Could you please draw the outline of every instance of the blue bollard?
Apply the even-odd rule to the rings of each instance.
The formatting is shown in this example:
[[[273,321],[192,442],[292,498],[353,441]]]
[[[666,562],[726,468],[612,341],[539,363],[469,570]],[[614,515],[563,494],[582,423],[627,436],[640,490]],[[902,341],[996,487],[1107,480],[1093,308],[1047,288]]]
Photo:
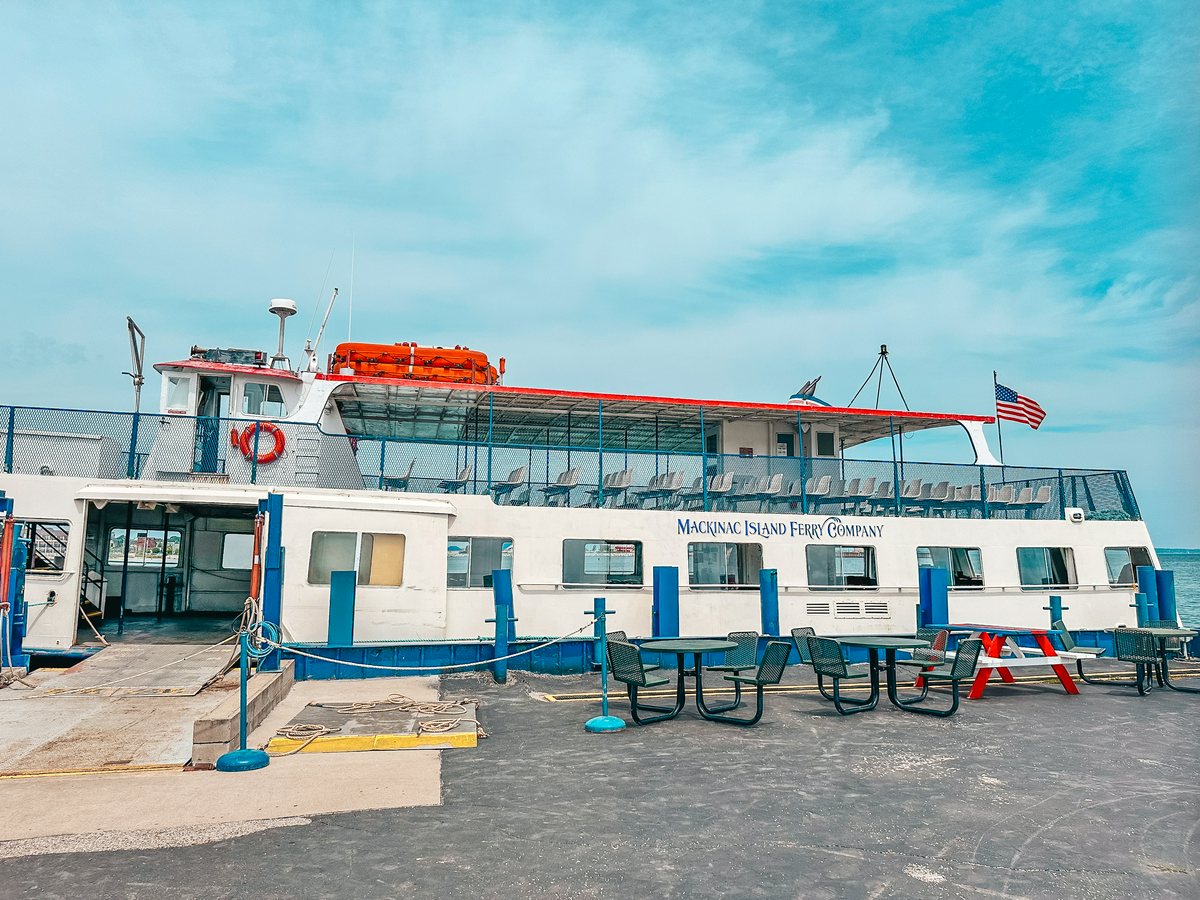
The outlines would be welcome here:
[[[236,772],[257,770],[269,765],[270,757],[264,750],[247,749],[247,684],[249,676],[249,631],[243,630],[240,634],[240,699],[239,722],[239,749],[227,752],[219,757],[215,765],[216,769],[223,772]]]
[[[492,572],[493,595],[496,613],[494,618],[485,619],[486,622],[495,624],[493,675],[497,682],[505,684],[507,676],[507,660],[503,659],[509,652],[509,642],[515,640],[515,624],[516,620],[513,616],[513,598],[511,570],[497,569]]]
[[[1160,614],[1156,572],[1152,566],[1137,566],[1136,571],[1137,591],[1146,597],[1147,613],[1146,621],[1157,620],[1163,618]]]
[[[1061,596],[1051,595],[1049,598],[1049,606],[1043,607],[1043,609],[1048,610],[1050,619],[1051,628],[1053,628],[1055,622],[1063,619],[1063,611],[1070,608],[1063,606]]]
[[[1160,620],[1179,622],[1176,597],[1174,572],[1170,570],[1158,570],[1156,574],[1156,582]]]
[[[1130,605],[1136,609],[1136,622],[1138,627],[1144,627],[1151,617],[1148,598],[1146,594],[1138,591],[1135,595],[1135,603]]]
[[[778,637],[780,633],[779,614],[779,597],[778,570],[763,568],[759,572],[760,590],[761,622],[762,633],[767,636]]]
[[[608,699],[608,678],[607,655],[606,616],[614,614],[605,609],[605,598],[594,598],[593,610],[584,611],[594,617],[594,629],[599,638],[599,652],[601,664],[602,694],[602,714],[585,722],[585,730],[592,733],[610,733],[623,730],[627,724],[620,718],[609,714]]]

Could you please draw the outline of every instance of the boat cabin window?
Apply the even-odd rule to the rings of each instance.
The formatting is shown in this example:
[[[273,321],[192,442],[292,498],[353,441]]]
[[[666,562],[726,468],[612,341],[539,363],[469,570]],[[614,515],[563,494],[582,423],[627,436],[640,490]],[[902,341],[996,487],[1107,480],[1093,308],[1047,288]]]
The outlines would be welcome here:
[[[287,408],[280,390],[277,384],[254,382],[249,382],[244,385],[242,409],[243,414],[259,417],[274,418],[280,418],[287,415]]]
[[[621,585],[639,585],[643,584],[642,543],[638,541],[592,540],[567,539],[563,543],[563,584],[567,586],[600,584]]]
[[[688,568],[689,584],[693,586],[722,586],[758,589],[759,573],[762,567],[762,544],[746,543],[696,542],[688,544]]]
[[[311,539],[308,579],[309,584],[326,585],[330,583],[330,573],[334,571],[357,571],[357,584],[367,586],[398,586],[402,584],[406,536],[399,534],[341,532],[314,532]]]
[[[227,570],[248,570],[252,569],[254,537],[253,533],[228,533],[223,536],[220,568]]]
[[[979,589],[983,587],[983,575],[980,548],[948,547],[917,547],[918,568],[943,568],[949,572],[951,589]]]
[[[447,547],[447,588],[492,588],[492,572],[497,569],[512,570],[513,544],[512,538],[478,537],[449,537]]]
[[[66,522],[42,522],[20,521],[22,528],[21,535],[30,541],[29,554],[26,565],[27,571],[42,574],[58,574],[64,572],[70,525]]]
[[[814,456],[825,458],[833,458],[837,456],[836,443],[836,435],[834,431],[814,430],[815,439]]]
[[[106,559],[108,565],[122,566],[124,562],[127,533],[129,549],[128,562],[129,567],[158,568],[163,566],[165,553],[165,567],[176,568],[181,564],[180,555],[182,536],[181,531],[156,529],[132,528],[127,531],[122,527],[110,529]]]
[[[1060,547],[1017,548],[1018,566],[1022,589],[1031,590],[1047,587],[1072,588],[1078,585],[1073,549]]]
[[[1148,549],[1144,547],[1112,547],[1104,549],[1108,573],[1109,584],[1114,587],[1128,587],[1136,585],[1136,567],[1141,566],[1149,566],[1153,565]]]
[[[192,410],[189,402],[190,398],[192,380],[190,376],[168,376],[166,389],[165,404],[164,408],[167,413],[184,414],[190,414]]]
[[[808,583],[811,589],[847,588],[852,589],[873,589],[878,587],[875,548],[868,546],[850,546],[809,544],[806,548]]]

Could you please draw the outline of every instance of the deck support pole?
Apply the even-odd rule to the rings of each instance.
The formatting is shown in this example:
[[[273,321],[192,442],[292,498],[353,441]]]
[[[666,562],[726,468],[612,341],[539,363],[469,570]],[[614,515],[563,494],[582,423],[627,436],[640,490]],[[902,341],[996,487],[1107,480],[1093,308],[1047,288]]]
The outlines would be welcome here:
[[[779,594],[778,573],[777,569],[762,568],[759,573],[760,591],[761,622],[762,634],[776,638],[780,635],[779,608]]]

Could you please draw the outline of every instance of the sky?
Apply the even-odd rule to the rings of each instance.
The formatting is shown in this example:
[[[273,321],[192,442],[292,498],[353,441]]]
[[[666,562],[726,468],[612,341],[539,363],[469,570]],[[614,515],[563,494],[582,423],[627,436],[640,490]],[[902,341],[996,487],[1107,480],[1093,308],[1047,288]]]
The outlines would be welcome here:
[[[1190,2],[1092,2],[468,3],[38,3],[0,3],[0,261],[6,350],[0,404],[130,409],[126,314],[146,331],[148,361],[183,358],[192,344],[272,348],[276,322],[264,311],[272,296],[297,300],[288,343],[294,359],[336,285],[341,297],[329,324],[333,339],[468,345],[508,359],[508,384],[774,402],[821,374],[820,396],[838,406],[850,400],[885,342],[909,405],[920,410],[991,414],[992,373],[1048,410],[1043,428],[1004,427],[1005,460],[1020,465],[1126,468],[1157,546],[1200,546],[1200,413],[1194,395],[1200,383],[1200,102],[1200,5]],[[936,460],[961,460],[966,446],[933,439],[920,449]]]

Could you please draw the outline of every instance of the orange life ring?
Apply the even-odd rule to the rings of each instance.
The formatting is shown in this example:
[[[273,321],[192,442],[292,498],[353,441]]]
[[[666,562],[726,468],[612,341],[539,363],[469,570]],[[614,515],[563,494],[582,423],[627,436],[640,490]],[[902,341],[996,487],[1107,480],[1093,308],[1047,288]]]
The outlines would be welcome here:
[[[271,436],[274,444],[264,451],[261,444],[257,458],[258,464],[269,464],[279,459],[283,454],[286,442],[285,437],[281,429],[271,422],[258,422],[247,426],[238,439],[237,444],[244,456],[249,460],[253,454],[253,447],[252,442],[256,430]]]

